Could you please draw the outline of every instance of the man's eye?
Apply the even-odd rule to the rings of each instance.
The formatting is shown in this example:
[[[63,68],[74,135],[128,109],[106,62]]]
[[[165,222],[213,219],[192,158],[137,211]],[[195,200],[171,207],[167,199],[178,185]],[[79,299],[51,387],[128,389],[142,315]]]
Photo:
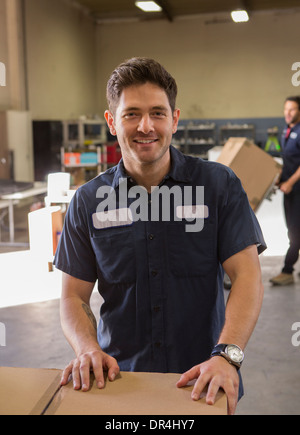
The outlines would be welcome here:
[[[163,112],[155,112],[154,111],[153,116],[161,118],[166,116],[165,115]]]
[[[127,119],[133,118],[137,116],[136,113],[130,112],[132,113],[128,113],[123,116]]]

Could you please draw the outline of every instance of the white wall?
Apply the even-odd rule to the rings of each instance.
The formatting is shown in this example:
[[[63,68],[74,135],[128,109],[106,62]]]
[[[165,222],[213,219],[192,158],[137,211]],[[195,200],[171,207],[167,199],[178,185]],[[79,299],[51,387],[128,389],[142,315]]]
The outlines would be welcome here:
[[[8,50],[6,32],[7,34],[6,19],[6,0],[0,0],[0,62],[4,63],[6,70],[6,86],[0,86],[0,111],[11,107],[10,104],[10,83],[8,79]]]
[[[101,117],[106,107],[105,89],[107,80],[114,67],[127,58],[134,56],[151,56],[163,63],[175,77],[179,86],[178,106],[182,109],[182,118],[218,118],[273,117],[282,116],[282,105],[287,94],[300,94],[300,88],[291,86],[292,64],[300,61],[299,43],[300,37],[300,12],[264,13],[254,14],[249,23],[237,25],[231,22],[214,24],[205,23],[216,18],[223,21],[224,15],[208,15],[201,17],[176,19],[172,24],[167,21],[133,22],[96,25],[79,10],[71,7],[69,0],[25,0],[26,49],[28,109],[34,119],[69,119],[84,114],[99,113]],[[0,62],[7,62],[7,35],[6,6],[8,0],[0,0]],[[0,88],[0,110],[14,109],[10,94],[11,84],[8,79],[8,86]]]
[[[14,152],[14,179],[17,181],[34,181],[33,149],[32,126],[31,112],[10,110],[6,112],[7,116],[7,136],[9,149]]]
[[[33,119],[66,119],[75,118],[83,114],[93,114],[97,111],[96,104],[96,65],[95,24],[79,10],[72,7],[65,0],[25,0],[28,85],[29,106]]]
[[[135,56],[148,56],[157,59],[173,74],[179,85],[178,105],[182,111],[182,118],[217,118],[272,117],[282,116],[282,108],[285,97],[290,94],[300,94],[300,88],[293,87],[291,82],[292,74],[291,68],[293,63],[300,60],[299,42],[300,38],[300,12],[292,13],[286,11],[279,14],[271,13],[259,13],[252,16],[250,22],[243,24],[226,23],[212,24],[205,24],[215,18],[224,19],[224,15],[216,16],[207,16],[188,19],[177,19],[172,23],[165,21],[118,23],[97,25],[97,51],[100,113],[106,108],[105,95],[105,85],[111,71],[123,60]]]

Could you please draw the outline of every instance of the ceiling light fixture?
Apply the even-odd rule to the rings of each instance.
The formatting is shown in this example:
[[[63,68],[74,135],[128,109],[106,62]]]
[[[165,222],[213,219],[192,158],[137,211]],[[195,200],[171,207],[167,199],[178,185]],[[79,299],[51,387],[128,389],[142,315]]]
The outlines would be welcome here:
[[[162,9],[156,2],[152,1],[136,1],[135,4],[136,6],[145,12],[158,12],[162,11]]]
[[[236,10],[231,12],[231,16],[234,22],[239,23],[244,22],[248,22],[249,20],[249,16],[246,10]]]

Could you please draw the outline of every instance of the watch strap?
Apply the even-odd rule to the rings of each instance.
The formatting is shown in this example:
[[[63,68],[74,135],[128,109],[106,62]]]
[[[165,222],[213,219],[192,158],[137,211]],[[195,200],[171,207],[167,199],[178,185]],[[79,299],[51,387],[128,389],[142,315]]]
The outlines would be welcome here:
[[[237,370],[239,370],[241,366],[241,363],[238,363],[234,361],[229,357],[225,351],[226,347],[227,349],[228,344],[223,344],[223,343],[215,346],[211,353],[211,357],[218,356],[220,356],[227,360],[227,362],[235,366]]]
[[[226,348],[229,345],[225,344],[219,344],[215,346],[211,354],[213,357],[213,354],[217,355],[221,352],[224,352]]]

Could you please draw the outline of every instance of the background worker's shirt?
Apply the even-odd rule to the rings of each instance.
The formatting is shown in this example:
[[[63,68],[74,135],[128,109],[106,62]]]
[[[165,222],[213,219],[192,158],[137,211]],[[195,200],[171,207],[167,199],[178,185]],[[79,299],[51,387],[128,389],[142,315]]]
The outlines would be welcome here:
[[[291,129],[288,135],[287,134],[288,127],[283,131],[281,144],[282,150],[283,165],[283,169],[281,179],[282,182],[286,181],[297,171],[300,166],[300,122]],[[293,191],[300,191],[300,179],[293,187]]]
[[[79,188],[70,204],[55,260],[56,267],[77,278],[91,282],[98,280],[98,289],[104,300],[101,308],[98,340],[103,351],[116,358],[122,371],[168,372],[181,373],[208,359],[224,325],[225,312],[222,262],[251,245],[257,245],[259,253],[265,249],[265,243],[258,223],[239,180],[230,169],[217,163],[205,161],[184,155],[171,146],[172,169],[159,186],[178,187],[180,192],[184,192],[184,186],[204,186],[203,229],[197,232],[187,232],[187,225],[192,225],[191,221],[174,219],[174,213],[171,209],[170,222],[161,219],[157,221],[120,222],[102,223],[95,219],[99,204],[106,199],[98,199],[104,186],[110,187],[117,197],[122,183],[126,182],[129,191],[135,183],[125,173],[123,162]],[[151,197],[147,194],[147,208],[151,208]],[[128,205],[134,205],[135,198],[131,198]],[[116,209],[120,208],[117,200]],[[120,206],[124,211],[124,203]]]

